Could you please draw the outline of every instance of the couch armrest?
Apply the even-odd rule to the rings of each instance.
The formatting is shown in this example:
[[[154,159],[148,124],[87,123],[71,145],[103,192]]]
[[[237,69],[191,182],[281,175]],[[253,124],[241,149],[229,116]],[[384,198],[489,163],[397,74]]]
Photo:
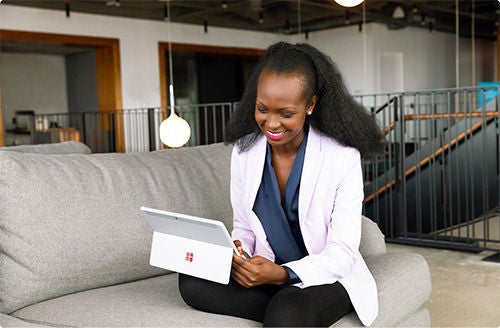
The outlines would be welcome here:
[[[379,304],[379,315],[372,326],[392,326],[396,325],[416,311],[429,299],[432,289],[430,272],[427,262],[420,254],[403,252],[397,252],[373,256],[366,258],[366,262],[377,284]]]
[[[377,224],[370,219],[362,215],[362,231],[359,249],[364,259],[365,258],[381,254],[385,254],[387,252],[386,250],[385,239]]]

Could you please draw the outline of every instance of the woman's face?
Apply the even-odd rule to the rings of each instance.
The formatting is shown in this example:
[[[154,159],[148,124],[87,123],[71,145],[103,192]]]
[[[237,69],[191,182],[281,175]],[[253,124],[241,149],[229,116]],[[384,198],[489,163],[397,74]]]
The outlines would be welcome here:
[[[316,101],[316,96],[313,97],[309,103],[304,99],[303,80],[299,75],[293,74],[279,74],[263,71],[259,78],[257,88],[257,94],[255,110],[255,119],[258,125],[270,144],[273,148],[277,147],[284,150],[297,150],[304,137],[304,124],[307,116],[313,111]]]

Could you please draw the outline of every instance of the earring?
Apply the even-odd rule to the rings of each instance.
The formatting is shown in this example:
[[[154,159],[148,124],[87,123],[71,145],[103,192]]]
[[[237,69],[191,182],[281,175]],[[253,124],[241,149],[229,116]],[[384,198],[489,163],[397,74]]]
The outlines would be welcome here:
[[[306,115],[311,115],[312,113],[312,111],[310,111],[306,113],[308,114]]]

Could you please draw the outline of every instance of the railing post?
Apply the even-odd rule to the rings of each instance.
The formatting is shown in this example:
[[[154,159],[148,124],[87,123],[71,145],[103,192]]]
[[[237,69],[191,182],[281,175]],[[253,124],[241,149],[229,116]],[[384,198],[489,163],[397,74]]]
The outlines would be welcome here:
[[[35,116],[34,114],[30,116],[28,120],[29,120],[29,125],[30,139],[31,139],[30,143],[38,143],[36,136],[36,123]]]
[[[86,144],[87,144],[86,129],[86,119],[85,112],[83,112],[81,113],[82,131],[82,142]]]
[[[153,108],[149,108],[147,109],[148,113],[148,126],[149,146],[149,150],[153,152],[156,148],[156,140],[155,135],[156,137],[155,130],[156,129],[155,122],[155,109]]]
[[[404,114],[404,100],[403,102],[404,92],[395,99],[396,104],[395,117],[399,123],[399,129],[395,130],[395,135],[398,145],[397,150],[395,167],[399,170],[396,174],[396,183],[398,186],[396,190],[397,198],[398,200],[396,205],[398,210],[396,211],[396,218],[392,218],[392,232],[396,230],[396,238],[401,236],[406,237],[407,233],[406,196],[405,156],[404,147],[405,118]],[[399,116],[398,118],[398,113],[400,110]]]
[[[109,112],[110,125],[109,138],[109,146],[110,152],[116,152],[116,149],[115,144],[116,146],[115,137],[116,139],[115,130],[115,117],[117,112],[115,111],[111,112]]]
[[[395,127],[399,123],[400,127],[399,131],[395,128],[395,145],[394,149],[395,163],[395,170],[396,178],[395,189],[398,193],[400,191],[401,179],[400,157],[402,153],[402,137],[404,130],[402,127],[402,122],[399,122],[398,117],[399,106],[398,105],[398,98],[396,97],[392,99],[394,99],[394,121]]]

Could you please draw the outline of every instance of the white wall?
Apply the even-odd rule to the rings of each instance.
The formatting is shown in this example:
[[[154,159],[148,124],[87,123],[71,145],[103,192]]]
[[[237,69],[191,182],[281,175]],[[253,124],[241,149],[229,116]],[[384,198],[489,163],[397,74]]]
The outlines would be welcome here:
[[[63,56],[32,54],[22,54],[0,53],[0,78],[2,81],[2,108],[5,126],[10,126],[16,110],[31,110],[36,111],[36,114],[46,114],[64,112],[68,111],[66,80],[65,60]]]
[[[436,31],[430,32],[426,29],[411,27],[399,30],[389,30],[386,25],[373,23],[366,25],[366,74],[364,61],[362,32],[355,26],[317,32],[310,36],[310,44],[329,54],[339,67],[351,92],[355,94],[377,93],[382,91],[382,79],[391,74],[381,71],[381,54],[386,53],[400,53],[403,58],[403,87],[405,91],[411,91],[436,88],[452,88],[456,86],[455,77],[455,35]],[[476,40],[476,84],[480,81],[496,81],[496,42],[484,40]],[[471,39],[459,38],[460,50],[459,55],[460,65],[460,87],[472,86],[472,68]]]
[[[383,51],[398,51],[403,53],[405,90],[417,90],[437,88],[451,88],[456,87],[456,38],[454,34],[426,30],[421,28],[412,27],[396,31],[388,29],[378,24],[374,42],[376,46],[374,55],[376,56]],[[496,57],[490,55],[496,51],[496,43],[492,41],[476,40],[476,82],[484,80],[492,81],[495,77],[491,73],[496,71]],[[473,86],[472,71],[471,39],[459,38],[459,87]],[[480,70],[477,69],[486,56],[489,57],[489,63]],[[377,65],[375,75],[382,75]]]
[[[354,94],[363,94],[372,93],[374,89],[373,64],[373,57],[369,54],[373,53],[373,44],[372,37],[374,24],[367,24],[365,27],[366,38],[363,40],[363,32],[358,31],[358,26],[350,26],[310,33],[308,43],[329,55],[336,64],[343,76],[349,90]]]

